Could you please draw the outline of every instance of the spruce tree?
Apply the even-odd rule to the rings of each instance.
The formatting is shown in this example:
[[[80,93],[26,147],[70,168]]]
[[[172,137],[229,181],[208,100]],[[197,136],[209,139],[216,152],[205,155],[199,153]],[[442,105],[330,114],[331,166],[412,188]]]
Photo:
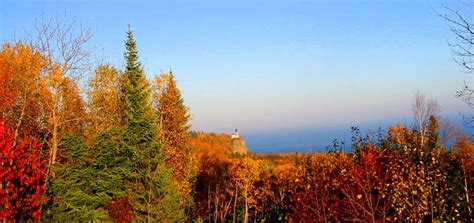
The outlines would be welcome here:
[[[124,84],[122,88],[123,100],[125,111],[124,121],[125,125],[124,141],[129,148],[129,158],[131,162],[130,172],[126,180],[128,194],[134,202],[133,207],[140,219],[150,221],[153,219],[162,219],[168,221],[176,221],[184,218],[184,211],[180,210],[179,205],[180,198],[174,187],[175,187],[174,180],[171,175],[171,170],[165,165],[164,156],[160,149],[159,143],[155,138],[156,134],[156,130],[153,113],[151,107],[150,89],[144,73],[141,64],[138,60],[138,53],[130,26],[127,34],[125,58]]]
[[[107,191],[104,191],[100,181],[97,180],[97,170],[95,165],[94,154],[90,149],[83,138],[73,134],[68,133],[60,139],[59,147],[61,154],[58,164],[52,167],[55,175],[48,180],[48,203],[45,207],[47,210],[43,216],[43,220],[56,222],[91,221],[100,221],[107,220],[108,216],[107,212],[104,208],[108,200]]]
[[[136,44],[130,26],[127,32],[127,39],[125,44],[126,50],[124,54],[125,58],[125,81],[122,88],[125,111],[125,117],[124,117],[127,128],[128,143],[137,145],[143,143],[150,143],[154,138],[155,133],[154,122],[151,111],[150,98],[150,90],[148,81],[147,81],[140,62],[138,60],[138,52],[136,48]]]

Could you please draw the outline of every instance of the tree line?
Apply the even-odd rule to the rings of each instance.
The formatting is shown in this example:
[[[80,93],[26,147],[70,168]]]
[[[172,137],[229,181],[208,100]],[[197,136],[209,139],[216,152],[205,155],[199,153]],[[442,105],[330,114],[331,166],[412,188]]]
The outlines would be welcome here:
[[[376,134],[361,136],[358,129],[354,128],[351,145],[347,148],[337,141],[329,149],[327,153],[293,154],[253,154],[243,157],[236,155],[221,155],[226,151],[222,149],[220,155],[215,155],[211,148],[218,147],[219,143],[212,143],[220,136],[197,133],[193,138],[191,143],[205,153],[200,158],[195,192],[196,214],[204,220],[215,222],[300,222],[400,222],[413,221],[434,222],[438,221],[457,222],[472,222],[474,173],[474,146],[467,135],[461,132],[451,131],[445,136],[452,142],[450,147],[443,145],[440,131],[441,125],[435,116],[428,116],[427,121],[423,123],[423,131],[415,127],[410,128],[400,124],[390,127],[385,131],[381,130]]]

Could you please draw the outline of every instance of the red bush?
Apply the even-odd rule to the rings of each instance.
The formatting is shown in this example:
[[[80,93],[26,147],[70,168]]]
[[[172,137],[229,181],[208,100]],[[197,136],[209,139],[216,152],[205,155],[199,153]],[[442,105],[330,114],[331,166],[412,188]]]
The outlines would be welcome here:
[[[129,201],[128,196],[124,195],[126,196],[124,196],[120,198],[116,196],[115,195],[109,203],[108,206],[109,215],[113,218],[115,223],[124,223],[131,222],[135,217],[132,210],[133,210],[132,206]]]
[[[0,213],[0,219],[5,220],[16,220],[41,219],[41,204],[44,200],[46,168],[46,160],[41,155],[40,145],[34,137],[29,137],[25,134],[22,139],[15,143],[13,130],[6,125],[4,121],[0,120]]]

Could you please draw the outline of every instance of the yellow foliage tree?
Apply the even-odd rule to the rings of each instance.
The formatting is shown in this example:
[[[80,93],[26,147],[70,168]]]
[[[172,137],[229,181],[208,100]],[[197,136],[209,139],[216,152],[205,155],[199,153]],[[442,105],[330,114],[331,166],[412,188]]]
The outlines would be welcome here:
[[[248,222],[249,214],[249,207],[255,204],[256,200],[253,195],[255,188],[255,183],[259,178],[261,164],[258,160],[254,160],[250,158],[246,157],[237,162],[233,167],[231,172],[235,173],[235,182],[244,200],[244,218],[243,222],[246,223]]]
[[[95,133],[106,130],[112,126],[121,123],[123,116],[123,108],[120,97],[120,84],[123,82],[119,71],[111,65],[106,64],[104,65],[100,65],[96,68],[94,76],[88,83],[88,106],[90,114],[89,117],[92,132]]]

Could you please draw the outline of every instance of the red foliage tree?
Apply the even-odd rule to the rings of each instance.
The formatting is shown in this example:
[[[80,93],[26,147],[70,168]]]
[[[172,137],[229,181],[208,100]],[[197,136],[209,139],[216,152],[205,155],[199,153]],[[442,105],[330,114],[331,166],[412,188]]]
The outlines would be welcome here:
[[[41,218],[41,204],[44,200],[46,168],[46,161],[41,154],[40,145],[34,137],[29,137],[25,134],[19,142],[14,142],[14,133],[10,127],[6,125],[4,121],[0,120],[0,213],[0,219],[9,221],[14,220],[27,220],[32,219],[37,220]]]
[[[115,223],[125,223],[130,222],[136,217],[133,212],[133,208],[131,204],[127,195],[120,197],[114,196],[110,202],[109,201],[108,207],[109,215],[113,218]]]
[[[343,200],[344,196],[341,190],[341,185],[348,184],[347,180],[341,177],[349,168],[349,165],[352,161],[351,157],[345,154],[336,154],[321,158],[308,156],[301,167],[297,169],[296,174],[294,192],[290,198],[291,202],[290,218],[292,222],[333,222],[344,221],[341,217],[346,210]]]
[[[341,174],[341,178],[347,181],[339,186],[344,197],[343,202],[344,210],[343,221],[381,222],[391,219],[390,200],[391,191],[389,187],[391,178],[389,170],[389,164],[388,159],[391,154],[387,155],[387,151],[372,145],[367,145],[359,150],[358,154],[354,154],[349,166],[348,170]]]

